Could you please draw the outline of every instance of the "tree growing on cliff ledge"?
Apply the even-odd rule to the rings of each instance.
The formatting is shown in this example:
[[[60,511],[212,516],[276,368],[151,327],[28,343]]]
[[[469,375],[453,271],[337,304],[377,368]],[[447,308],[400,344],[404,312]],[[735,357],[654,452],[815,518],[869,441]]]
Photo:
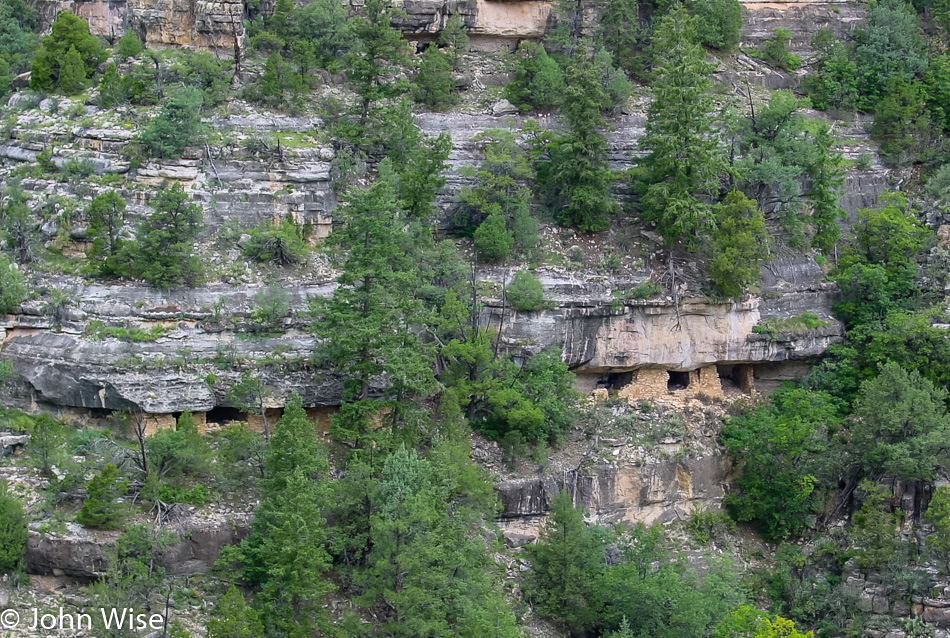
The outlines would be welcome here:
[[[45,91],[54,91],[61,83],[61,70],[68,61],[70,50],[75,49],[77,55],[72,63],[81,62],[81,68],[72,68],[70,81],[74,81],[77,73],[82,75],[83,80],[91,76],[99,64],[106,59],[107,53],[100,45],[98,39],[89,32],[89,27],[87,22],[66,10],[58,15],[51,27],[51,35],[43,38],[41,46],[35,55],[31,69],[30,85],[34,90]],[[64,91],[75,87],[62,87]]]
[[[706,62],[704,49],[697,43],[696,20],[681,7],[676,7],[658,23],[654,39],[655,61],[653,80],[655,99],[649,107],[645,134],[639,142],[639,149],[648,153],[640,163],[643,173],[635,188],[641,193],[640,205],[645,219],[654,221],[667,246],[672,247],[681,241],[691,248],[696,247],[713,228],[715,221],[711,200],[719,194],[719,178],[725,171],[725,162],[714,127],[717,113],[710,93],[711,81],[707,76],[716,66]]]
[[[172,186],[160,188],[151,202],[154,212],[139,224],[136,241],[131,244],[133,274],[140,277],[153,286],[163,288],[184,284],[193,285],[202,275],[201,264],[194,252],[194,244],[203,226],[202,207],[191,200],[179,182]]]

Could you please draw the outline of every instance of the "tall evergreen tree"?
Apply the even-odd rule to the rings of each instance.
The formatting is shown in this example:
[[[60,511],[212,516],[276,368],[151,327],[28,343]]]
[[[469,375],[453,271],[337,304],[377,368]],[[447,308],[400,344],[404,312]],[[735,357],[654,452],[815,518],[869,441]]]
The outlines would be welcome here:
[[[157,192],[151,202],[154,212],[139,224],[136,241],[128,246],[132,253],[132,272],[152,285],[161,288],[177,285],[195,283],[201,275],[202,269],[199,259],[194,253],[194,244],[203,226],[202,206],[193,202],[179,182],[170,187],[165,186]]]
[[[423,396],[434,387],[429,348],[419,338],[414,327],[423,323],[424,306],[414,293],[419,283],[416,255],[418,238],[406,224],[406,216],[397,203],[391,166],[387,160],[380,167],[381,176],[368,188],[350,193],[340,211],[346,223],[331,235],[329,242],[348,251],[333,298],[316,304],[315,310],[318,320],[313,329],[321,338],[320,355],[344,377],[344,395],[340,413],[334,417],[334,431],[337,436],[362,442],[372,422],[384,407],[390,409],[390,421],[401,422],[410,395]],[[385,378],[391,381],[380,400],[371,396],[371,383]]]
[[[87,255],[94,266],[96,273],[102,277],[122,276],[128,274],[128,265],[124,248],[126,240],[122,238],[122,231],[126,221],[126,201],[113,190],[96,196],[89,205],[87,212],[89,219],[89,234],[93,240]]]
[[[598,612],[594,590],[596,579],[603,569],[604,549],[584,523],[582,513],[574,507],[572,496],[565,490],[561,490],[554,498],[551,504],[551,514],[542,529],[536,544],[527,548],[532,571],[528,573],[525,584],[526,594],[544,614],[566,623],[575,630],[582,631],[591,627],[597,622]]]
[[[610,99],[604,88],[594,56],[586,45],[578,43],[567,69],[562,112],[570,130],[567,134],[555,137],[547,147],[550,158],[549,164],[538,172],[547,189],[548,201],[559,224],[573,227],[583,232],[600,232],[608,227],[608,216],[617,211],[618,206],[611,192],[612,174],[606,162],[607,143],[602,131],[605,123],[601,111],[610,106]]]
[[[59,81],[60,88],[64,94],[70,96],[75,95],[83,91],[87,87],[86,74],[86,69],[81,56],[74,46],[71,46],[64,57],[62,63],[60,70]]]
[[[394,78],[401,70],[409,65],[408,46],[401,33],[391,26],[393,17],[398,17],[402,14],[392,8],[390,0],[368,0],[359,15],[350,20],[349,30],[355,41],[352,50],[345,57],[347,76],[359,98],[359,124],[364,125],[369,117],[371,105],[379,100],[396,97],[407,90],[408,86],[404,79]]]
[[[648,153],[641,163],[644,172],[637,187],[641,194],[640,206],[646,219],[656,221],[658,231],[670,248],[680,241],[694,248],[715,224],[713,208],[708,200],[718,195],[718,179],[725,171],[725,163],[714,126],[716,114],[710,91],[711,83],[707,76],[716,67],[706,62],[704,49],[696,42],[696,21],[683,7],[676,7],[660,20],[654,35],[655,57],[653,79],[655,98],[648,108],[648,116],[645,135],[639,140],[639,149]]]
[[[34,90],[51,91],[60,85],[60,74],[71,49],[75,49],[81,63],[81,69],[75,63],[75,55],[68,60],[73,68],[70,71],[70,82],[75,81],[80,75],[84,82],[95,70],[96,66],[106,59],[107,54],[96,37],[91,34],[86,21],[67,11],[62,11],[56,18],[51,27],[51,34],[43,38],[41,46],[34,57],[31,69],[30,85]]]
[[[769,235],[761,212],[756,204],[739,191],[732,191],[727,196],[717,212],[717,224],[713,236],[713,258],[710,268],[710,274],[718,289],[727,297],[735,297],[746,291],[748,287],[759,280],[761,264],[768,254],[769,244]]]
[[[329,534],[323,512],[329,507],[331,490],[328,477],[329,467],[325,448],[317,441],[316,426],[307,419],[299,396],[293,395],[276,427],[265,454],[265,478],[260,482],[261,500],[256,510],[252,533],[242,544],[245,577],[260,586],[260,600],[267,636],[310,636],[317,627],[325,630],[322,601],[336,587],[323,576],[332,563],[326,547]]]

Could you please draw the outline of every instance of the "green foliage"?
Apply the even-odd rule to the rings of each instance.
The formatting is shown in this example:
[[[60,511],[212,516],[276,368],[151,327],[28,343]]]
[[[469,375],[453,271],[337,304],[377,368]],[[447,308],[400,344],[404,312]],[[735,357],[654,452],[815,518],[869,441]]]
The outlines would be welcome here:
[[[228,424],[219,434],[216,452],[216,464],[220,472],[220,480],[225,489],[236,491],[244,491],[253,487],[256,478],[262,478],[264,473],[264,452],[266,448],[266,440],[262,435],[251,430],[245,422]]]
[[[899,510],[888,512],[888,502],[891,496],[888,490],[877,485],[871,481],[865,480],[858,486],[864,494],[864,501],[859,511],[854,514],[853,525],[849,531],[849,536],[855,544],[854,558],[858,566],[866,573],[882,567],[888,559],[896,553],[900,544],[898,525],[900,516]]]
[[[110,62],[100,82],[99,89],[99,105],[104,108],[113,108],[127,102],[129,98],[128,84],[120,75],[117,69],[115,62]]]
[[[330,488],[326,475],[329,469],[325,451],[316,439],[316,427],[307,420],[299,395],[292,395],[269,443],[264,461],[265,477],[261,482],[261,500],[256,510],[251,534],[242,544],[245,579],[260,585],[259,599],[267,635],[308,636],[317,628],[324,628],[323,599],[336,588],[322,575],[330,566],[330,557],[326,550],[328,532],[323,512],[329,506]]]
[[[154,117],[140,135],[141,141],[152,156],[163,158],[179,157],[185,147],[195,145],[201,142],[204,132],[200,117],[200,113],[203,102],[203,93],[195,87],[183,87],[165,102],[160,114]]]
[[[688,15],[684,8],[676,7],[660,21],[656,28],[654,40],[655,57],[653,79],[655,99],[649,106],[645,135],[639,140],[638,147],[647,154],[641,161],[642,175],[635,188],[641,195],[640,205],[644,218],[657,222],[658,231],[668,246],[672,247],[681,241],[694,248],[715,224],[713,209],[705,199],[718,191],[718,178],[725,170],[725,162],[714,127],[715,109],[710,92],[711,84],[707,76],[715,67],[706,62],[704,50],[696,42],[696,20]]]
[[[852,110],[856,107],[858,98],[857,77],[857,67],[848,48],[836,39],[832,31],[826,27],[821,27],[811,41],[811,45],[818,56],[812,66],[814,72],[802,80],[801,88],[807,94],[815,108],[822,110],[834,109]]]
[[[464,205],[454,220],[461,234],[470,234],[493,212],[503,217],[513,236],[516,248],[523,252],[534,248],[539,242],[537,222],[530,213],[530,205],[533,198],[533,193],[530,186],[535,178],[535,171],[528,152],[520,142],[516,132],[504,129],[488,129],[473,137],[472,142],[484,142],[484,158],[478,169],[464,170],[464,175],[472,179],[475,186],[462,188],[461,199]]]
[[[950,423],[946,410],[947,393],[914,370],[907,371],[894,361],[885,364],[876,378],[865,381],[862,385],[854,408],[855,422],[850,426],[849,438],[854,459],[865,475],[875,477],[885,474],[908,480],[930,480],[942,457],[944,441],[950,431]]]
[[[114,190],[97,195],[86,210],[89,220],[89,235],[93,241],[87,255],[97,276],[107,278],[127,275],[129,270],[128,257],[125,247],[129,240],[122,237],[124,227],[126,223],[126,201]]]
[[[146,448],[149,464],[149,473],[155,475],[158,479],[178,485],[184,479],[204,476],[210,471],[212,454],[211,448],[199,432],[190,412],[186,411],[177,420],[175,429],[167,428],[159,430],[146,438]]]
[[[761,212],[755,202],[749,199],[739,191],[734,190],[726,196],[723,204],[717,212],[717,222],[712,240],[713,257],[710,267],[710,275],[720,292],[726,297],[737,297],[759,280],[761,264],[767,257],[769,252],[769,235]]]
[[[39,26],[38,13],[24,0],[3,0],[0,4],[0,97],[5,97],[11,88],[12,82],[16,74],[29,70],[31,54],[38,40],[37,31]]]
[[[433,110],[438,111],[446,110],[455,102],[455,98],[452,94],[455,84],[451,60],[448,55],[442,53],[438,47],[430,45],[422,56],[420,67],[414,79],[413,97],[419,103]]]
[[[918,23],[916,11],[902,0],[882,0],[869,9],[867,21],[854,31],[855,47],[855,61],[857,73],[858,109],[864,112],[872,112],[889,91],[888,86],[893,79],[908,81],[926,70],[928,64],[926,52],[926,41]]]
[[[126,29],[122,36],[118,40],[115,47],[115,54],[121,62],[131,58],[136,58],[140,56],[144,50],[144,46],[138,35],[132,29]]]
[[[846,217],[846,213],[837,202],[842,193],[845,179],[845,162],[842,154],[834,149],[834,139],[831,134],[830,127],[826,122],[815,122],[811,129],[815,152],[814,159],[807,168],[807,174],[810,179],[810,190],[805,194],[812,207],[810,219],[813,229],[812,247],[820,249],[825,255],[833,254],[840,234],[839,220]]]
[[[926,548],[942,561],[946,570],[950,574],[950,486],[942,485],[935,489],[925,516],[927,521],[933,526],[933,531],[926,538]]]
[[[65,460],[65,448],[68,438],[65,426],[45,413],[29,418],[27,428],[30,434],[30,440],[28,448],[31,457],[35,459],[36,468],[43,474],[48,477],[52,476],[52,466]]]
[[[228,590],[218,603],[206,626],[208,638],[257,638],[264,634],[264,628],[256,611],[247,605],[243,594],[232,584]]]
[[[820,487],[822,479],[834,474],[833,469],[826,466],[830,459],[822,458],[830,438],[840,425],[839,405],[829,394],[785,387],[776,392],[771,403],[730,419],[722,430],[722,442],[731,455],[740,462],[742,473],[736,482],[740,493],[727,495],[725,502],[730,513],[737,521],[754,521],[766,538],[771,540],[799,535],[804,528],[806,517],[816,511],[817,503],[816,487]]]
[[[816,313],[807,312],[789,317],[771,317],[761,320],[751,331],[756,334],[766,334],[774,337],[780,334],[800,334],[817,328],[829,326],[830,322],[823,320]]]
[[[182,50],[175,52],[174,62],[168,70],[169,80],[200,90],[203,98],[203,106],[208,107],[220,104],[227,100],[231,94],[232,75],[228,69],[228,62],[219,59],[213,54],[207,51]]]
[[[534,274],[527,270],[519,270],[514,276],[506,291],[508,300],[514,309],[520,311],[536,311],[546,307],[543,292],[543,287],[539,279]]]
[[[735,522],[724,513],[694,509],[685,525],[685,529],[696,542],[705,545],[711,542],[724,540],[728,535],[736,532]]]
[[[256,227],[247,231],[249,239],[241,248],[244,255],[259,262],[269,263],[284,267],[299,264],[306,261],[311,249],[303,237],[300,229],[291,218],[286,218],[279,225],[265,220]]]
[[[459,13],[452,13],[446,20],[439,37],[439,44],[447,48],[448,54],[452,69],[456,70],[460,68],[461,64],[461,54],[468,50],[469,42],[469,38],[465,24],[463,19]]]
[[[607,568],[604,576],[596,585],[599,600],[604,608],[601,614],[601,626],[607,629],[620,629],[625,618],[632,635],[662,638],[704,638],[738,603],[740,598],[736,585],[736,577],[727,563],[713,561],[701,580],[683,562],[672,558],[663,548],[662,530],[657,526],[648,529],[639,524],[619,541],[620,557],[619,564]]]
[[[135,243],[132,249],[132,272],[153,286],[161,288],[184,284],[193,284],[198,281],[202,271],[201,265],[194,251],[194,244],[203,225],[202,207],[192,201],[180,183],[176,182],[172,187],[165,186],[157,191],[151,202],[154,211],[139,224]]]
[[[705,46],[720,50],[725,52],[733,50],[739,42],[742,23],[741,4],[736,0],[687,0],[681,3],[692,17],[696,18],[696,30],[698,41]],[[662,0],[657,3],[658,14],[664,15],[679,3]]]
[[[22,569],[26,550],[26,546],[29,535],[28,528],[28,518],[20,501],[11,494],[5,482],[0,482],[0,573],[5,573]]]
[[[950,57],[944,54],[939,56],[932,58],[923,79],[926,105],[930,113],[931,120],[946,134],[950,132]]]
[[[871,129],[872,136],[880,145],[879,152],[884,163],[889,166],[902,166],[920,161],[926,156],[932,132],[930,113],[926,104],[926,88],[917,81],[910,81],[898,76],[889,80],[885,94],[874,110],[874,123]]]
[[[646,80],[646,71],[650,64],[650,56],[648,49],[650,28],[642,26],[639,3],[635,0],[614,0],[606,5],[602,19],[599,24],[600,38],[604,46],[627,74],[640,80]]]
[[[251,317],[257,329],[265,330],[272,330],[280,327],[290,311],[290,301],[288,293],[283,286],[271,285],[255,294],[253,300],[253,308]]]
[[[645,281],[637,284],[627,292],[625,296],[632,299],[650,299],[659,295],[662,291],[662,287],[651,281]]]
[[[788,44],[791,40],[791,33],[785,27],[778,27],[774,29],[772,39],[765,42],[760,56],[771,65],[788,72],[795,71],[801,64],[801,58],[791,53],[788,49]]]
[[[356,583],[364,591],[359,600],[364,603],[385,603],[381,629],[391,636],[414,637],[442,632],[474,638],[479,635],[518,636],[508,604],[497,592],[486,569],[490,564],[486,546],[480,535],[483,517],[492,510],[493,496],[467,458],[470,447],[458,436],[437,444],[429,459],[420,458],[415,451],[400,447],[385,459],[377,482],[369,495],[372,513],[369,518],[368,538],[371,543],[366,568],[357,575]]]
[[[59,86],[65,92],[81,90],[76,85],[79,80],[83,81],[92,76],[96,68],[107,56],[96,37],[90,34],[88,23],[68,11],[63,11],[57,16],[52,25],[50,35],[43,38],[41,46],[34,57],[31,69],[30,85],[34,90],[52,91]],[[67,86],[62,86],[64,69],[67,73]],[[75,55],[69,52],[75,48]]]
[[[554,59],[549,56],[541,44],[529,42],[525,42],[519,48],[515,64],[514,79],[504,88],[504,96],[524,113],[533,109],[547,111],[555,109],[562,102],[565,85],[564,77],[560,67]]]
[[[165,570],[159,563],[161,557],[173,543],[178,541],[178,535],[168,530],[161,530],[145,524],[128,526],[116,540],[114,550],[106,552],[107,566],[105,576],[87,589],[95,603],[106,609],[116,609],[131,608],[147,610],[154,604],[152,597],[160,592],[164,595],[168,590],[162,591],[164,582]],[[95,635],[105,638],[124,638],[133,634],[126,627],[118,628],[113,622],[111,628],[105,627],[100,614],[93,614]]]
[[[344,57],[347,77],[359,98],[358,116],[360,128],[366,124],[372,106],[378,101],[397,97],[407,90],[407,83],[402,79],[390,80],[390,76],[398,76],[398,72],[409,65],[408,47],[400,31],[391,26],[393,18],[403,16],[402,12],[393,9],[389,0],[367,0],[361,13],[349,21],[349,30],[356,42]],[[361,131],[355,131],[353,140],[357,140]]]
[[[525,594],[541,613],[564,623],[577,630],[585,630],[595,625],[599,618],[596,602],[594,585],[604,568],[604,547],[585,525],[582,512],[574,507],[572,496],[563,489],[552,500],[550,513],[541,530],[537,542],[527,548],[532,570],[525,577],[524,588]]]
[[[841,290],[841,299],[835,309],[850,326],[883,321],[890,311],[912,307],[917,301],[919,294],[915,284],[918,267],[914,257],[919,254],[931,233],[920,223],[902,195],[884,192],[880,198],[879,209],[859,209],[857,222],[854,227],[855,240],[839,262],[836,278]]]
[[[349,194],[340,213],[346,223],[331,234],[329,244],[349,250],[332,299],[314,303],[313,310],[318,320],[313,327],[322,340],[319,356],[342,375],[344,380],[343,405],[330,430],[336,436],[359,441],[367,434],[372,415],[385,406],[392,408],[388,417],[393,425],[401,423],[412,398],[427,394],[434,386],[431,365],[432,352],[411,326],[425,322],[426,309],[416,293],[421,285],[418,237],[397,203],[387,159],[380,166],[380,177],[368,188]],[[381,377],[390,379],[381,401],[370,398],[369,388],[372,380]]]
[[[9,258],[5,255],[0,254],[0,313],[8,314],[14,312],[26,297],[28,291],[21,272],[15,265],[10,262]]]
[[[606,162],[606,139],[602,132],[605,122],[601,112],[613,105],[603,85],[603,68],[585,45],[577,44],[564,74],[567,84],[563,92],[562,113],[569,127],[568,133],[552,137],[546,146],[550,161],[538,166],[538,177],[548,207],[553,212],[558,224],[575,228],[584,233],[601,232],[609,226],[608,217],[620,209],[611,191],[613,176]]]
[[[66,95],[70,96],[75,95],[83,91],[87,86],[86,76],[87,74],[83,59],[73,45],[67,52],[63,59],[59,74],[59,86],[61,91]]]
[[[712,638],[814,638],[813,632],[801,633],[796,629],[793,621],[777,616],[772,616],[750,605],[742,605],[731,613],[716,629],[712,634]]]
[[[98,529],[120,529],[126,512],[122,505],[115,503],[116,499],[127,492],[129,486],[125,481],[120,479],[117,466],[113,464],[106,464],[96,476],[92,478],[86,488],[87,497],[75,519],[82,525]]]
[[[304,77],[300,74],[292,63],[285,61],[282,55],[275,50],[269,56],[265,65],[265,70],[258,83],[252,84],[245,89],[244,96],[250,101],[274,108],[281,109],[289,108],[298,109],[302,107],[304,98],[308,90]]]
[[[330,0],[317,0],[296,8],[292,2],[279,2],[272,16],[249,23],[249,39],[252,46],[268,53],[279,52],[289,61],[294,62],[304,76],[313,66],[337,71],[349,35],[346,10],[341,4]]]
[[[479,226],[474,233],[474,244],[479,256],[489,262],[496,262],[509,255],[514,245],[514,236],[506,227],[505,219],[501,214],[494,212],[487,217]],[[493,208],[498,207],[494,204]]]

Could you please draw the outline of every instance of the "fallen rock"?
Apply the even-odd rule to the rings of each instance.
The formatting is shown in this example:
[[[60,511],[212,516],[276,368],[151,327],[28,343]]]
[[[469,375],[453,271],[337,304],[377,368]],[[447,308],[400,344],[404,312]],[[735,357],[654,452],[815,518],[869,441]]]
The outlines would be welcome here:
[[[506,99],[502,99],[494,104],[492,107],[492,115],[495,116],[516,115],[518,112],[518,108]]]

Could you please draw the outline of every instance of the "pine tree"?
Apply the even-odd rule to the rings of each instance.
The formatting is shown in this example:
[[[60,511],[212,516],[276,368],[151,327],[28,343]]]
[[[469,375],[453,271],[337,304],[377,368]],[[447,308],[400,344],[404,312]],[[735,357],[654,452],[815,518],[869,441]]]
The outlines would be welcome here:
[[[380,165],[380,176],[370,187],[350,194],[340,212],[346,223],[330,236],[330,243],[349,250],[332,299],[317,304],[315,330],[322,339],[321,355],[344,379],[343,405],[333,424],[335,436],[356,440],[360,446],[374,417],[384,407],[391,408],[390,421],[400,423],[403,409],[409,407],[410,396],[425,396],[434,386],[429,347],[421,341],[412,326],[424,323],[424,307],[415,293],[420,283],[418,267],[418,238],[406,224],[406,217],[397,202],[391,166],[388,159]],[[381,377],[391,379],[381,402],[370,397],[370,384]]]
[[[749,199],[739,191],[732,191],[725,199],[717,214],[717,224],[713,236],[713,258],[710,267],[710,275],[718,288],[726,297],[737,297],[759,280],[761,263],[768,256],[769,242],[769,235],[761,212],[755,202]]]
[[[640,163],[644,170],[638,189],[642,193],[640,205],[646,219],[656,221],[658,231],[670,248],[682,240],[689,248],[698,245],[714,226],[714,212],[708,199],[718,194],[718,179],[725,171],[725,164],[714,127],[716,114],[710,91],[711,83],[707,76],[716,67],[706,62],[703,48],[696,43],[696,22],[682,7],[676,7],[657,24],[654,39],[655,63],[653,76],[654,100],[648,107],[646,133],[639,141],[639,149],[648,153]]]
[[[163,288],[183,284],[193,284],[199,279],[202,269],[199,259],[194,253],[194,244],[203,226],[202,206],[193,202],[179,182],[172,186],[160,188],[150,203],[154,211],[139,224],[135,242],[129,245],[132,261],[132,272],[153,286]]]
[[[9,491],[6,482],[0,482],[0,574],[19,569],[22,567],[29,535],[28,528],[28,520],[22,504]]]
[[[87,497],[83,502],[82,508],[75,519],[84,526],[100,529],[118,529],[121,525],[125,509],[114,501],[128,490],[128,484],[119,478],[118,469],[114,464],[107,464],[88,484],[86,489]]]
[[[96,37],[91,35],[87,22],[66,10],[58,14],[51,27],[51,34],[43,38],[41,47],[36,53],[31,70],[30,86],[35,90],[51,91],[60,85],[61,70],[71,49],[75,49],[80,59],[81,70],[74,59],[70,60],[69,82],[74,83],[80,75],[84,82],[107,56]]]
[[[199,89],[189,86],[181,89],[166,102],[160,114],[153,118],[140,136],[143,143],[153,156],[164,158],[171,158],[179,155],[185,147],[196,144],[201,140],[204,130],[200,117],[200,113],[203,102],[203,94]]]
[[[127,242],[121,235],[126,222],[126,201],[113,190],[96,196],[89,205],[87,212],[89,219],[89,234],[93,241],[87,254],[98,276],[103,277],[123,276],[129,274],[124,247]]]
[[[455,102],[452,92],[455,82],[449,57],[441,52],[436,46],[430,46],[422,56],[422,61],[414,81],[414,99],[429,108],[438,111],[445,110]]]
[[[359,16],[352,18],[349,27],[356,44],[345,57],[347,76],[359,98],[359,119],[361,127],[366,124],[372,105],[379,100],[396,97],[408,90],[405,81],[389,79],[409,65],[408,46],[400,32],[391,26],[393,17],[399,17],[402,13],[393,10],[389,0],[368,0]]]
[[[59,84],[61,91],[68,96],[75,95],[83,91],[87,87],[86,78],[86,69],[79,53],[73,45],[65,55],[60,69]]]
[[[453,70],[457,70],[461,64],[461,55],[468,50],[469,42],[466,25],[461,15],[457,13],[453,13],[447,19],[443,29],[439,37],[439,43],[448,48],[448,53],[451,64]]]
[[[513,234],[507,230],[504,217],[496,211],[490,214],[474,233],[474,244],[479,255],[485,262],[496,262],[509,255],[514,244]]]
[[[99,105],[103,108],[113,108],[124,103],[128,100],[128,91],[125,83],[118,72],[115,62],[111,62],[103,76],[99,86]]]
[[[548,55],[543,46],[537,43],[524,43],[519,47],[513,80],[504,88],[504,96],[524,113],[532,109],[545,110],[553,110],[561,103],[565,84],[562,70],[556,61]]]
[[[605,123],[601,111],[611,106],[609,97],[604,89],[594,57],[586,46],[579,42],[567,68],[562,111],[569,128],[569,133],[554,138],[548,146],[550,161],[543,174],[543,181],[547,188],[548,205],[553,209],[557,223],[588,233],[603,231],[608,227],[608,217],[617,211],[618,206],[611,192],[612,174],[606,162],[606,138],[601,131]]]
[[[838,202],[842,192],[846,173],[843,155],[834,148],[834,140],[829,124],[824,121],[816,121],[811,124],[814,145],[816,150],[815,159],[808,168],[809,188],[805,195],[812,208],[811,220],[814,232],[811,246],[819,249],[826,255],[833,254],[840,232],[838,221],[847,215]]]
[[[127,29],[116,43],[115,52],[119,59],[122,61],[140,56],[144,49],[143,43],[137,34],[132,29]]]
[[[326,549],[329,536],[323,512],[329,507],[331,491],[327,476],[329,467],[325,448],[318,442],[315,424],[308,421],[299,396],[293,394],[269,442],[264,461],[265,477],[260,483],[261,501],[256,509],[252,533],[242,544],[245,578],[260,585],[261,589],[258,599],[262,606],[264,623],[270,635],[307,636],[324,623],[323,598],[336,588],[322,575],[330,568],[331,559]]]
[[[264,634],[264,628],[257,613],[253,608],[248,606],[242,594],[233,584],[220,600],[207,624],[207,638],[258,638]]]
[[[552,499],[550,514],[541,530],[537,543],[527,548],[532,570],[526,575],[525,592],[541,612],[567,624],[577,630],[584,630],[596,623],[598,616],[593,588],[597,576],[603,569],[604,549],[585,525],[582,513],[574,507],[572,497],[566,490],[562,490]]]
[[[929,144],[932,131],[930,117],[925,101],[926,94],[923,86],[917,81],[895,77],[888,83],[886,93],[876,106],[871,133],[874,139],[879,142],[882,161],[891,166],[900,166],[922,160]]]

